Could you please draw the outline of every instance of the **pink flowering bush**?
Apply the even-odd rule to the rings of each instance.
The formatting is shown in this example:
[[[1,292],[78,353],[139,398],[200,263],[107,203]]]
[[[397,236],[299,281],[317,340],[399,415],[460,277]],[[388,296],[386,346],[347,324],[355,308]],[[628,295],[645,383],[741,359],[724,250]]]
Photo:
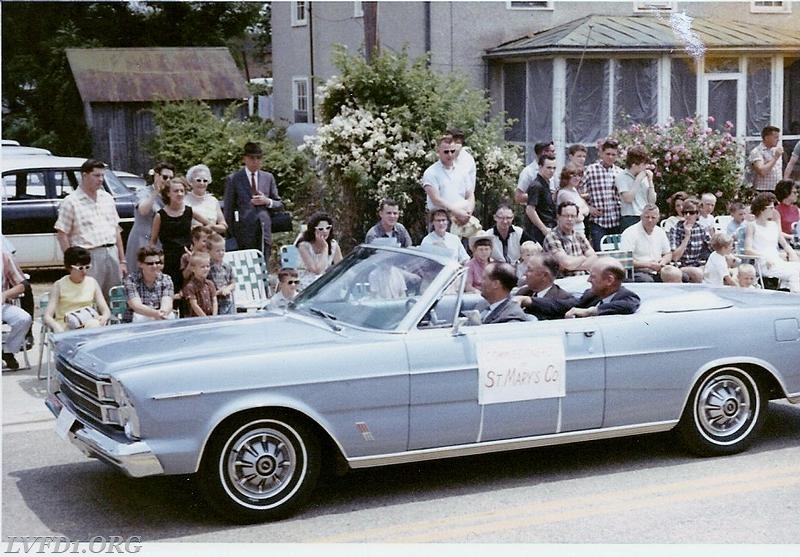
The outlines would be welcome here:
[[[697,117],[669,123],[665,126],[633,124],[615,133],[623,151],[620,158],[624,160],[624,150],[634,145],[641,145],[648,149],[654,165],[654,181],[660,207],[664,212],[666,199],[676,191],[684,191],[698,196],[706,192],[710,192],[727,201],[740,198],[745,191],[742,187],[742,172],[744,164],[744,148],[731,133],[734,124],[725,121],[724,131],[713,130],[706,125],[715,123],[713,117],[709,117],[707,122]],[[717,207],[724,211],[725,203],[718,203]]]

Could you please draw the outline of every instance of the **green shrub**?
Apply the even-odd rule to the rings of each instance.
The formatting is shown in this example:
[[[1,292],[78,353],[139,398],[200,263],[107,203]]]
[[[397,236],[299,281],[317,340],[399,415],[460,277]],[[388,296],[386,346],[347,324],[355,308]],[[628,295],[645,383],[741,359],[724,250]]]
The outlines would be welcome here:
[[[264,152],[263,168],[275,176],[282,199],[290,205],[297,195],[302,196],[314,181],[314,174],[306,158],[286,137],[285,129],[258,118],[238,119],[239,104],[227,108],[221,117],[215,116],[209,106],[203,102],[187,101],[174,103],[160,103],[153,109],[157,131],[148,148],[148,152],[157,160],[165,160],[174,164],[178,173],[183,173],[195,164],[206,164],[211,169],[213,181],[209,189],[218,198],[223,199],[225,176],[241,168],[244,143],[255,140],[260,143]]]

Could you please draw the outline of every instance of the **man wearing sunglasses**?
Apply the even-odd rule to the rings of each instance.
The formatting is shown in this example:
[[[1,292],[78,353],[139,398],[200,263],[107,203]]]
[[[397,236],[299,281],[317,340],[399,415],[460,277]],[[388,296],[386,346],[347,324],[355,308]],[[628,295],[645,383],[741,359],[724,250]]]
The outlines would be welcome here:
[[[227,222],[231,227],[239,249],[261,249],[268,260],[272,249],[271,212],[282,209],[283,204],[279,195],[275,178],[271,173],[261,170],[263,152],[259,143],[249,142],[244,145],[243,168],[227,177],[224,196],[224,215]]]
[[[440,159],[426,169],[422,178],[422,185],[427,195],[426,208],[429,213],[436,209],[443,209],[449,212],[452,218],[459,222],[467,222],[472,214],[475,204],[474,184],[470,186],[468,173],[459,171],[455,164],[455,158],[458,150],[451,136],[445,134],[439,138],[437,145],[437,154]]]

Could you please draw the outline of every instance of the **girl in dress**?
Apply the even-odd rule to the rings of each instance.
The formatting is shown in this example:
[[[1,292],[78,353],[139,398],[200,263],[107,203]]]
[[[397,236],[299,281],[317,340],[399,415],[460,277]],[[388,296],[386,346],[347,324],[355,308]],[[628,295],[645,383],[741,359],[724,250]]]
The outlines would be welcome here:
[[[777,199],[772,192],[764,192],[756,196],[751,205],[751,211],[756,220],[746,223],[744,247],[744,254],[759,256],[758,262],[762,275],[768,277],[776,277],[781,279],[781,286],[786,286],[792,292],[800,292],[800,263],[797,255],[781,233],[779,222],[780,218],[775,209]],[[783,249],[785,259],[778,249],[779,245]]]
[[[164,205],[154,216],[151,238],[151,245],[155,246],[160,240],[164,253],[164,272],[171,277],[176,293],[183,287],[183,278],[180,265],[182,255],[188,252],[191,242],[191,224],[194,216],[202,225],[207,223],[206,219],[199,215],[194,215],[192,208],[185,204],[185,197],[188,186],[187,180],[181,176],[171,180],[166,188],[162,189],[162,201]]]
[[[187,191],[185,199],[186,205],[191,207],[195,216],[192,222],[192,228],[202,224],[195,218],[198,214],[205,218],[214,232],[224,236],[228,227],[218,200],[212,194],[208,192],[208,188],[212,181],[210,169],[203,163],[192,167],[187,171],[186,176],[191,189]]]
[[[174,167],[170,163],[160,162],[153,168],[153,183],[151,187],[144,190],[140,190],[134,214],[134,223],[129,235],[127,242],[125,255],[128,269],[132,271],[138,268],[137,256],[139,248],[150,245],[151,235],[154,216],[163,206],[161,199],[161,192],[174,177]]]
[[[332,237],[333,219],[325,213],[319,212],[311,216],[306,229],[297,241],[298,250],[304,266],[300,276],[300,289],[303,289],[328,270],[329,267],[341,261],[342,257],[339,245]]]

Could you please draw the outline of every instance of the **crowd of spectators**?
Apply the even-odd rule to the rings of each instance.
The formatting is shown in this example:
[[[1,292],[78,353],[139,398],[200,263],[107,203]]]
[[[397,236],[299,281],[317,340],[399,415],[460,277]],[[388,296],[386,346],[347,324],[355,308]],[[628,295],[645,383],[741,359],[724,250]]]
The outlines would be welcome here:
[[[498,302],[510,300],[509,275],[523,288],[516,300],[528,314],[550,319],[561,293],[552,281],[559,277],[587,274],[596,298],[611,287],[627,301],[632,297],[617,282],[700,282],[752,288],[760,276],[779,278],[781,287],[800,293],[800,263],[792,246],[799,217],[797,184],[787,178],[798,158],[796,147],[784,173],[779,129],[769,125],[762,130],[762,142],[749,153],[747,173],[757,194],[751,207],[737,201],[730,202],[727,215],[717,215],[715,192],[703,192],[699,199],[680,191],[664,200],[672,214],[661,216],[651,157],[642,145],[621,146],[613,138],[598,142],[598,160],[586,166],[587,148],[573,144],[559,173],[554,142],[536,143],[533,161],[521,171],[512,202],[499,204],[487,229],[475,216],[476,166],[463,131],[452,128],[438,138],[435,150],[437,159],[421,176],[428,217],[428,234],[418,243],[426,249],[439,249],[468,267],[467,290],[480,292]],[[139,194],[133,227],[125,250],[113,199],[101,188],[106,165],[90,158],[81,168],[81,186],[61,204],[55,228],[65,256],[66,275],[53,286],[44,320],[53,331],[69,327],[68,314],[88,306],[94,312],[83,326],[101,325],[108,321],[108,295],[112,286],[123,285],[128,306],[123,321],[155,320],[234,313],[234,277],[225,260],[226,236],[240,249],[256,248],[271,254],[271,215],[283,206],[273,174],[261,169],[263,154],[259,143],[245,144],[241,169],[225,178],[225,208],[207,189],[212,180],[210,169],[201,163],[190,167],[182,177],[169,162],[159,162],[151,172],[153,185]],[[268,307],[282,309],[301,291],[342,259],[332,216],[321,211],[311,215],[295,243],[301,263],[298,269],[280,269],[276,292]],[[400,203],[386,198],[379,203],[377,221],[363,240],[409,247],[416,244],[401,221]],[[632,253],[633,276],[618,275],[622,266],[602,256],[601,240],[615,235],[619,250]],[[4,278],[4,317],[13,315],[6,302],[18,291],[19,277],[7,272]],[[583,316],[598,311],[577,306],[560,316]],[[516,224],[514,203],[519,204],[523,222]],[[625,164],[617,164],[622,150]],[[20,344],[16,335],[11,349]]]

